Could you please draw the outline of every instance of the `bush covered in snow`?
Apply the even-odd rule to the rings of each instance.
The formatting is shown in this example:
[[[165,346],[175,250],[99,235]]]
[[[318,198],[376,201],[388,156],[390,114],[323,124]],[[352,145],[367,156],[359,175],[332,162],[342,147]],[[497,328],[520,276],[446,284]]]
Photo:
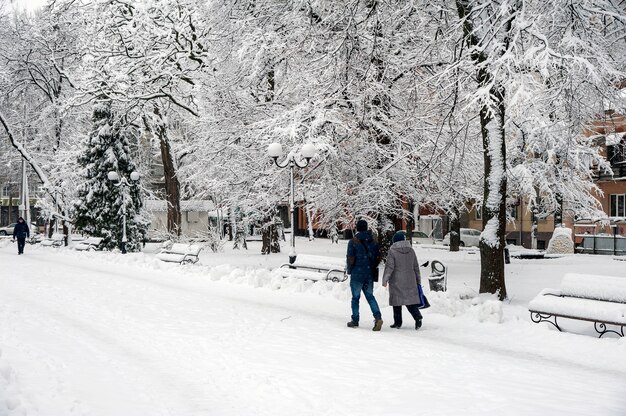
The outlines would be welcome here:
[[[564,227],[560,227],[555,229],[553,235],[549,242],[547,250],[547,254],[574,254],[574,243],[572,239],[572,229]]]

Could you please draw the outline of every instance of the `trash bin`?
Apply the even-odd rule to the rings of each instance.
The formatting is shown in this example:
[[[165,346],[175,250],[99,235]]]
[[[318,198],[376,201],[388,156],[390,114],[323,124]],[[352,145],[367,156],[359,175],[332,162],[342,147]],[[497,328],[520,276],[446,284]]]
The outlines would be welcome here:
[[[447,267],[441,262],[437,260],[433,260],[431,263],[431,273],[429,277],[429,286],[431,291],[446,291],[447,287]]]

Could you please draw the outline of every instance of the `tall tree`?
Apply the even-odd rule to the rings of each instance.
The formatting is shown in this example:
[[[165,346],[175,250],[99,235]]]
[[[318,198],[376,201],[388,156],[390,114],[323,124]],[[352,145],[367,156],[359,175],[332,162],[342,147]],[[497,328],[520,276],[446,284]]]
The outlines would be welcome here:
[[[125,215],[127,241],[126,249],[131,252],[140,251],[149,221],[144,212],[140,186],[130,177],[135,168],[130,150],[130,131],[117,121],[112,113],[110,100],[104,99],[95,103],[93,109],[93,128],[84,147],[84,152],[78,161],[82,169],[83,183],[79,186],[77,199],[75,203],[75,223],[77,227],[93,236],[103,237],[103,247],[112,249],[118,246],[122,240]],[[108,178],[109,172],[115,172],[119,175],[120,181],[113,181]]]
[[[183,194],[179,171],[180,157],[177,153],[174,120],[190,116],[198,117],[198,104],[195,100],[194,91],[206,63],[206,31],[201,24],[203,12],[199,2],[191,0],[164,0],[152,2],[114,2],[98,0],[87,3],[66,1],[58,7],[82,10],[95,18],[85,23],[89,36],[84,45],[89,52],[89,66],[92,78],[87,92],[93,96],[105,95],[142,119],[145,130],[149,131],[163,164],[164,172],[164,197],[167,203],[168,217],[168,232],[175,237],[181,234],[181,214],[180,201]]]
[[[50,13],[25,14],[15,13],[10,16],[2,15],[0,19],[6,19],[0,26],[0,79],[0,117],[13,147],[33,168],[53,203],[49,205],[54,216],[69,219],[70,202],[75,188],[72,184],[75,178],[75,146],[82,117],[79,109],[67,106],[68,100],[76,96],[77,91],[71,79],[79,66],[80,53],[75,44],[78,30],[75,25],[68,25],[57,20],[55,15]]]

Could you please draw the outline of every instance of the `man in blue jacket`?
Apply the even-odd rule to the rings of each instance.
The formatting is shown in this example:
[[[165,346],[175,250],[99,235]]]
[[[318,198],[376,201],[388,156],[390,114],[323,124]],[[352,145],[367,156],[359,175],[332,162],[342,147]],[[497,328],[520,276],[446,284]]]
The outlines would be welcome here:
[[[359,220],[356,225],[357,233],[354,238],[349,241],[347,252],[347,272],[350,276],[350,284],[352,296],[351,304],[352,312],[351,320],[346,326],[354,328],[359,326],[359,303],[362,290],[369,305],[375,320],[373,331],[380,331],[383,323],[380,310],[376,300],[373,294],[373,276],[374,270],[378,265],[380,256],[378,244],[374,241],[371,233],[368,229],[368,223],[364,220]]]
[[[21,216],[15,226],[13,232],[13,240],[17,239],[18,245],[18,254],[23,254],[25,245],[26,237],[27,239],[30,235],[29,227]]]

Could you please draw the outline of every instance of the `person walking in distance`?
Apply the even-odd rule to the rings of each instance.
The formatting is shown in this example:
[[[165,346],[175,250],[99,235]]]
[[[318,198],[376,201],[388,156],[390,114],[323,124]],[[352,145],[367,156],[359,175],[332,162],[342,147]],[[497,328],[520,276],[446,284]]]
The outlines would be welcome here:
[[[352,297],[351,302],[351,306],[352,312],[351,321],[347,323],[348,327],[354,328],[359,326],[359,304],[361,292],[363,292],[372,312],[375,321],[373,331],[380,331],[383,323],[381,316],[381,312],[373,293],[373,270],[377,265],[380,257],[378,244],[374,240],[365,220],[359,220],[356,225],[357,233],[354,238],[349,241],[347,251],[347,272],[350,276],[350,285]]]
[[[17,239],[18,247],[18,253],[19,255],[23,254],[25,245],[26,238],[30,237],[30,231],[28,226],[22,217],[20,217],[17,224],[15,226],[13,232],[13,240]]]
[[[421,302],[418,290],[418,286],[421,282],[421,278],[418,261],[415,252],[412,248],[410,242],[406,240],[405,232],[399,231],[393,235],[393,243],[389,250],[385,264],[383,279],[383,287],[389,286],[389,303],[393,308],[394,322],[390,328],[400,328],[402,325],[402,307],[404,304],[415,320],[415,330],[419,329],[422,325],[422,316],[418,307]]]

